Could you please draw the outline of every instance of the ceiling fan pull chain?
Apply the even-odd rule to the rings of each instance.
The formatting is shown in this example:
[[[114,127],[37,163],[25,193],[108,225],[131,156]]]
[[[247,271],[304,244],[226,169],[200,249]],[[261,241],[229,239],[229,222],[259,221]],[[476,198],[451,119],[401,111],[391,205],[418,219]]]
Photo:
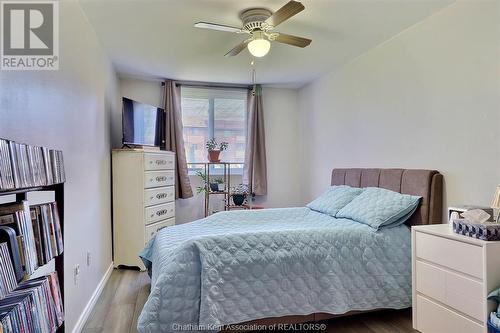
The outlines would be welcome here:
[[[255,70],[255,59],[252,59],[251,63],[250,61],[250,66],[252,66],[252,72],[251,70],[252,76],[252,84],[254,87],[257,82],[257,72]],[[252,88],[252,90],[252,95],[254,92]]]
[[[250,64],[251,64],[252,67],[251,72],[252,88],[251,92],[252,96],[255,96],[256,92],[255,90],[256,84],[256,74],[255,63],[255,59],[253,59]]]

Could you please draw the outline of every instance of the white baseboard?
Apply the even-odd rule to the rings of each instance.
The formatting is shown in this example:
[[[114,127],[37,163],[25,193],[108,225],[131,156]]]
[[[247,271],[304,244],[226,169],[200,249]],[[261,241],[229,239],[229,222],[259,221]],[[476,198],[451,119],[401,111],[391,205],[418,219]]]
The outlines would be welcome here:
[[[114,265],[112,261],[109,267],[102,278],[84,309],[73,329],[71,333],[80,333],[82,330],[87,320],[95,305],[105,286],[113,270]]]

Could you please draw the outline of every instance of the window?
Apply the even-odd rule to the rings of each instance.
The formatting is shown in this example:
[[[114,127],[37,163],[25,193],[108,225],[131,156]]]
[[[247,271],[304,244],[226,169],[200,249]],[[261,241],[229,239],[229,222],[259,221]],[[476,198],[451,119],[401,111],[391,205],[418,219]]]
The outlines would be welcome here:
[[[181,102],[183,126],[183,134],[188,166],[191,171],[198,168],[194,163],[203,163],[207,161],[207,152],[205,146],[207,140],[214,138],[219,142],[225,141],[229,143],[228,149],[221,153],[221,161],[236,163],[230,170],[241,173],[244,161],[246,140],[246,123],[247,91],[242,89],[199,88],[195,87],[181,87]]]

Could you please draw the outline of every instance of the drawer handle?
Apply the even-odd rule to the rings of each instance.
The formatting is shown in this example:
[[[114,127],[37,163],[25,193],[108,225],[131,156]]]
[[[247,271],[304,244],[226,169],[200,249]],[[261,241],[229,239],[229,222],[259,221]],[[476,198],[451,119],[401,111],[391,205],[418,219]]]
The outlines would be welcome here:
[[[156,196],[157,199],[163,199],[167,197],[168,196],[167,193],[158,193]]]
[[[168,210],[167,209],[163,209],[156,212],[157,217],[158,216],[161,216],[167,214],[168,212]]]
[[[158,165],[164,165],[168,162],[165,160],[155,160],[153,163],[153,160],[150,160],[149,163],[151,166],[154,162],[155,163]]]

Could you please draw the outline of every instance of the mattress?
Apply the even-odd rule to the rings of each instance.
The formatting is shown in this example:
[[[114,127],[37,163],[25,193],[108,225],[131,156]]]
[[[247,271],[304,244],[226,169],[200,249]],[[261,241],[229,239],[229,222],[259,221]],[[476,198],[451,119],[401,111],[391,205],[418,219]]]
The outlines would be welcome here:
[[[339,219],[304,208],[291,208],[244,211],[221,212],[191,223],[179,225],[161,230],[146,246],[140,255],[151,274],[151,292],[138,321],[138,331],[145,332],[195,331],[199,329],[216,330],[222,325],[237,323],[263,318],[290,315],[302,315],[321,312],[339,314],[354,310],[369,310],[381,308],[401,309],[411,306],[411,251],[410,230],[404,225],[376,231],[368,226],[348,219]]]

